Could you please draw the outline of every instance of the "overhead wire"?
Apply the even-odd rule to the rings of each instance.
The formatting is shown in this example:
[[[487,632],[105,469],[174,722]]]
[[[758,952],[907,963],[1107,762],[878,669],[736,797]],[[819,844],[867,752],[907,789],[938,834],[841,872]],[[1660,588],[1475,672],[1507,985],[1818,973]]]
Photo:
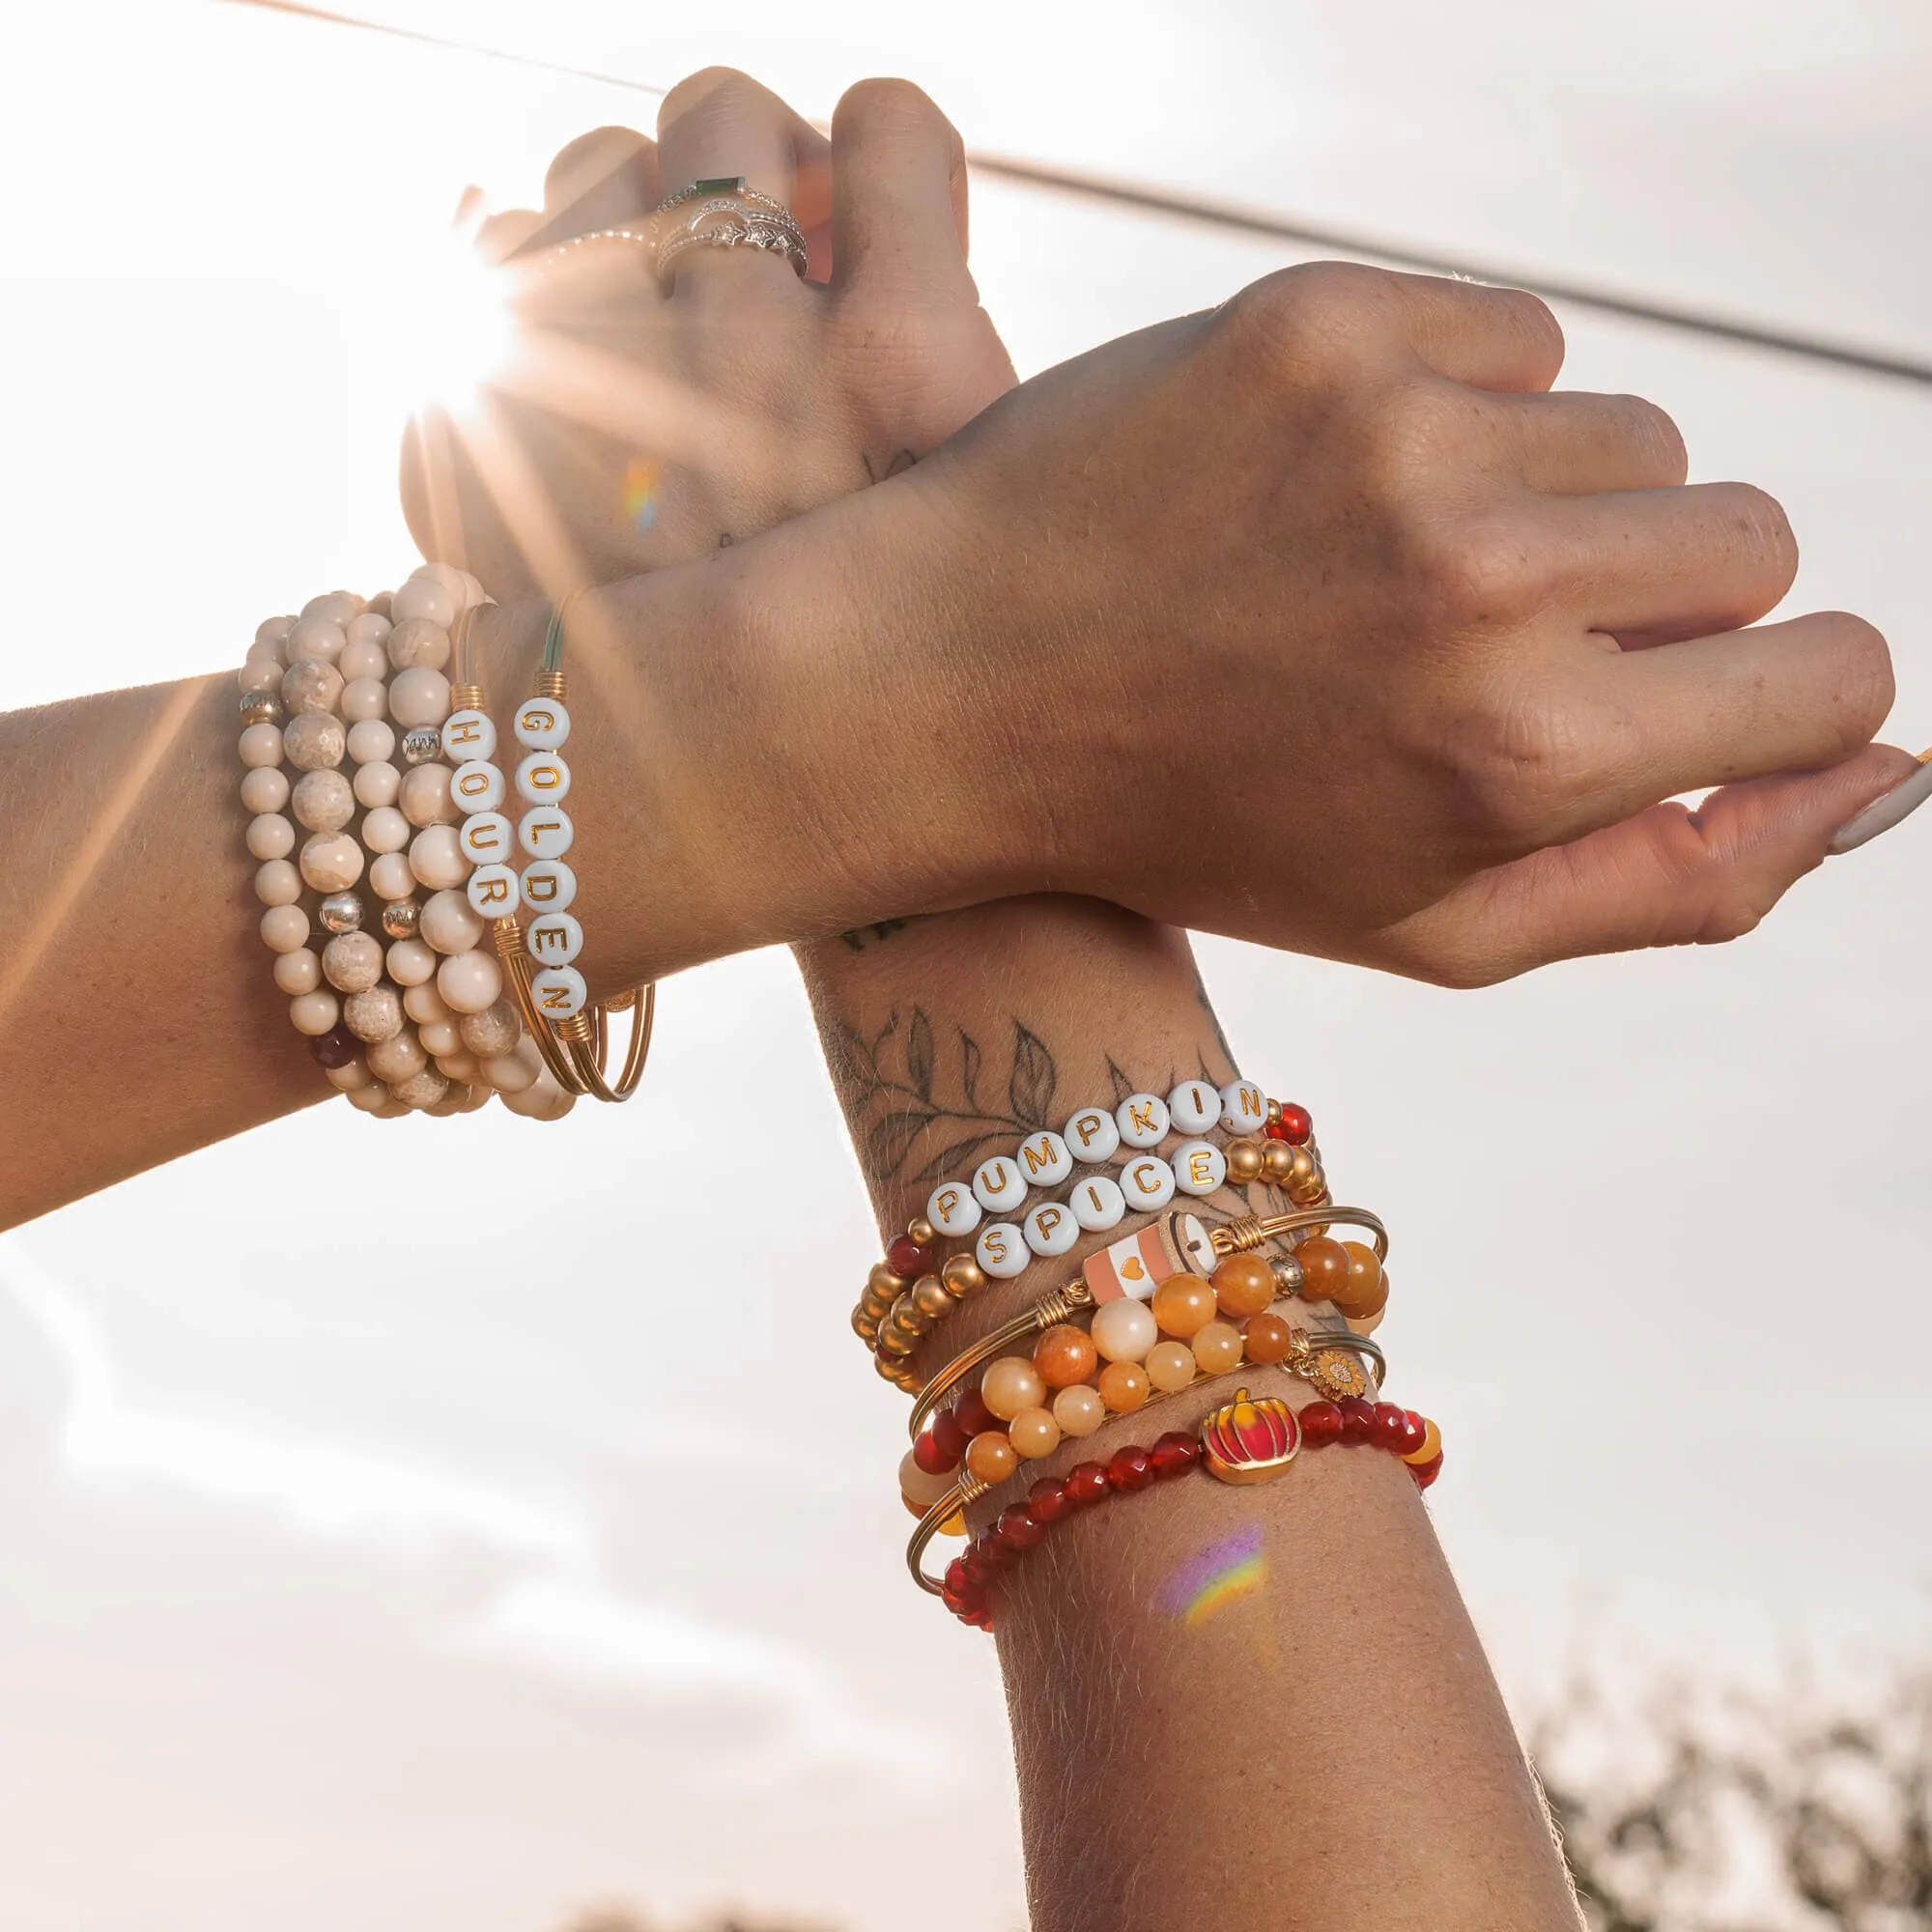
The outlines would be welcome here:
[[[1868,374],[1932,386],[1932,359],[1518,267],[1484,264],[1390,238],[1206,198],[1176,189],[972,150],[967,157],[971,172],[1034,188],[1230,232],[1311,246],[1427,272],[1527,289],[1554,302]],[[668,89],[652,83],[308,4],[310,0],[220,0],[224,3],[361,31],[662,99]]]

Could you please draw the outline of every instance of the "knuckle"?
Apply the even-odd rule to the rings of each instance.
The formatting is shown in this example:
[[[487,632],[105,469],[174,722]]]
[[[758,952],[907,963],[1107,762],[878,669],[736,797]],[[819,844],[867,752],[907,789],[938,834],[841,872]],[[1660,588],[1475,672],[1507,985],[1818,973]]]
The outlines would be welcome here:
[[[1562,365],[1567,347],[1562,326],[1549,306],[1542,298],[1521,289],[1499,288],[1489,291],[1493,298],[1499,325],[1514,332],[1521,348],[1549,371],[1551,380]]]
[[[1366,326],[1388,306],[1387,277],[1380,271],[1338,261],[1295,266],[1253,282],[1221,306],[1220,315],[1244,345],[1273,363],[1298,366],[1327,358],[1361,343]]]
[[[1492,504],[1474,514],[1422,516],[1409,521],[1405,531],[1405,578],[1435,629],[1456,632],[1518,627],[1546,609],[1555,591],[1553,563],[1527,511]]]
[[[1539,848],[1566,824],[1576,799],[1589,789],[1589,763],[1582,726],[1575,708],[1542,683],[1492,691],[1467,710],[1450,741],[1458,777],[1479,831],[1508,850]]]
[[[726,122],[734,122],[754,112],[766,98],[766,91],[749,75],[733,68],[715,66],[696,71],[674,84],[662,101],[659,114],[660,131],[696,112]]]

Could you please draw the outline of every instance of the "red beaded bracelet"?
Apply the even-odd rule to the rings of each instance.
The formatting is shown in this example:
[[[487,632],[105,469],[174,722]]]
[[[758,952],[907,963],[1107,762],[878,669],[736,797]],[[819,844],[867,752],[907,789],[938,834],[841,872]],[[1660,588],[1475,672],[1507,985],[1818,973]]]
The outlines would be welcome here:
[[[1052,1525],[1113,1495],[1141,1491],[1200,1465],[1222,1482],[1243,1484],[1272,1480],[1304,1449],[1338,1444],[1378,1446],[1404,1459],[1420,1490],[1430,1488],[1441,1469],[1442,1454],[1437,1427],[1415,1411],[1356,1398],[1310,1403],[1296,1414],[1280,1397],[1252,1401],[1243,1389],[1233,1402],[1209,1413],[1194,1433],[1169,1432],[1149,1447],[1129,1446],[1117,1450],[1107,1463],[1077,1463],[1063,1479],[1043,1478],[1034,1484],[1025,1501],[1009,1505],[947,1570],[939,1585],[915,1573],[961,1621],[983,1630],[992,1629],[991,1587],[996,1578],[1043,1539]]]

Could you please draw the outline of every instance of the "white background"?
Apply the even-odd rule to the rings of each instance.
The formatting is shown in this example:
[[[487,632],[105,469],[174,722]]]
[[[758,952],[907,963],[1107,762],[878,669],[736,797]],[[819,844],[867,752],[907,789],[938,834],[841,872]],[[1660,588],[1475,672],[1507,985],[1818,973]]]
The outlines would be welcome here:
[[[726,1898],[857,1928],[965,1932],[1021,1920],[1010,1785],[992,1653],[905,1586],[893,1479],[900,1413],[844,1331],[872,1236],[786,958],[760,954],[669,983],[646,1099],[552,1133],[504,1117],[380,1126],[331,1107],[218,1148],[50,1218],[0,1248],[0,1920],[38,1932],[543,1932],[592,1897],[627,1897],[673,1917]],[[1582,1643],[1708,1670],[1769,1669],[1792,1647],[1849,1672],[1923,1635],[1932,1429],[1927,1407],[1927,816],[1806,882],[1758,936],[1728,950],[1575,965],[1482,995],[1451,995],[1208,942],[1206,970],[1248,1072],[1316,1110],[1332,1164],[1396,1229],[1400,1386],[1444,1419],[1451,1457],[1435,1514],[1507,1685],[1522,1702]],[[391,494],[412,285],[464,181],[527,198],[552,149],[592,124],[651,117],[651,99],[198,0],[126,0],[11,20],[0,95],[8,226],[0,277],[0,540],[9,551],[0,704],[235,663],[259,617],[329,585],[389,582],[411,560]],[[977,146],[1103,170],[1932,353],[1932,23],[1916,1],[1676,0],[1670,5],[1179,4],[640,8],[391,3],[384,17],[662,83],[712,60],[745,64],[817,116],[861,73],[901,71],[927,85]],[[1647,392],[1678,415],[1700,477],[1748,476],[1783,497],[1805,548],[1795,606],[1849,605],[1888,629],[1899,663],[1898,741],[1932,741],[1926,391],[1569,314],[1574,385]],[[1024,373],[1139,323],[1213,301],[1291,254],[988,184],[976,198],[976,271]],[[750,1167],[699,1131],[721,1094],[762,1096]]]

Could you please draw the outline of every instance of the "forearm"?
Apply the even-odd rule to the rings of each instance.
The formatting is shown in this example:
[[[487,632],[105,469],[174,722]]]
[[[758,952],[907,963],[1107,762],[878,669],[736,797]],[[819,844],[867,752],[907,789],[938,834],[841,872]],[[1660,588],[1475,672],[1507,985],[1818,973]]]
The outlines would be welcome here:
[[[999,1583],[997,1628],[1014,1729],[1035,1932],[1209,1932],[1265,1918],[1316,1932],[1378,1925],[1546,1932],[1577,1924],[1568,1886],[1509,1721],[1409,1473],[1384,1454],[1343,1451],[1302,1457],[1282,1481],[1244,1490],[1189,1478],[1066,1523]],[[1034,899],[853,936],[808,952],[803,961],[829,1058],[886,1236],[923,1209],[937,1175],[958,1178],[1024,1133],[1135,1088],[1162,1092],[1196,1073],[1224,1083],[1236,1073],[1182,936],[1092,900]],[[1025,1494],[1028,1480],[1194,1422],[1232,1389],[1202,1387],[1063,1449],[986,1499],[982,1512]],[[977,1292],[925,1344],[927,1371],[1071,1272],[1082,1250]],[[1258,1530],[1265,1587],[1193,1626],[1173,1592],[1206,1552]],[[1275,1369],[1246,1370],[1254,1393],[1309,1394]],[[1398,1355],[1405,1399],[1425,1395]],[[1250,1205],[1230,1194],[1210,1206],[1230,1215]]]

